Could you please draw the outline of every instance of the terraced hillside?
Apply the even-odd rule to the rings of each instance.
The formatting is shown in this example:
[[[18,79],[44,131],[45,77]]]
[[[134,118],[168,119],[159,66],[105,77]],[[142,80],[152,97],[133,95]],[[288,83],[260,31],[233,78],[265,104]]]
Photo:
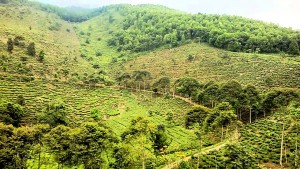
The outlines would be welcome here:
[[[300,68],[299,70],[300,59],[297,57],[286,57],[278,55],[269,55],[249,53],[240,53],[230,52],[214,48],[204,44],[191,43],[177,48],[154,51],[131,60],[128,62],[116,65],[112,71],[116,72],[116,76],[122,72],[131,72],[139,70],[146,70],[150,72],[152,76],[152,82],[164,76],[170,77],[174,81],[179,78],[186,76],[195,78],[202,82],[214,81],[223,82],[230,80],[236,80],[243,84],[247,84],[251,83],[257,86],[268,87],[273,87],[277,86],[284,87],[300,87],[299,78]]]
[[[239,131],[240,133],[240,137],[237,143],[230,145],[231,144],[220,150],[211,152],[205,155],[200,156],[200,159],[196,159],[199,157],[194,157],[183,165],[188,165],[193,168],[194,167],[199,166],[199,168],[209,168],[213,166],[220,168],[228,167],[257,168],[299,168],[299,162],[298,164],[299,156],[298,146],[299,138],[298,132],[299,124],[299,108],[291,107],[279,111],[266,118],[258,120],[251,124],[247,124],[240,127]]]
[[[196,148],[198,145],[193,142],[197,139],[194,133],[184,128],[184,122],[186,110],[190,109],[191,105],[181,100],[149,94],[150,93],[133,93],[126,90],[121,90],[110,88],[95,87],[75,84],[74,85],[56,81],[48,81],[36,80],[28,82],[24,82],[24,77],[2,76],[0,82],[0,98],[10,101],[16,101],[18,96],[22,95],[25,99],[25,107],[26,115],[23,120],[27,125],[36,123],[36,116],[39,112],[43,111],[50,102],[56,99],[60,99],[66,103],[69,114],[70,124],[76,125],[77,122],[92,121],[90,110],[95,108],[99,110],[100,117],[113,129],[115,133],[119,134],[123,133],[130,124],[132,119],[141,116],[149,117],[150,120],[156,124],[164,124],[172,142],[169,148],[169,153],[173,153],[179,151],[184,151]],[[179,157],[173,154],[171,158],[177,159]]]
[[[5,71],[11,73],[31,74],[39,77],[54,78],[54,77],[64,79],[75,73],[82,75],[85,73],[89,74],[94,73],[91,65],[80,57],[79,47],[80,49],[80,43],[73,27],[71,24],[61,19],[55,14],[45,12],[40,10],[34,6],[16,3],[2,4],[0,6],[0,21],[1,19],[0,28],[0,52],[1,58],[0,67],[0,71]],[[42,49],[45,53],[45,58],[42,64],[37,58],[27,55],[27,47],[31,42],[35,42],[36,54],[37,56]],[[14,40],[17,36],[20,40],[20,45],[14,45],[14,49],[11,53],[7,52],[7,44],[8,38],[12,38]],[[64,72],[68,72],[67,76]]]

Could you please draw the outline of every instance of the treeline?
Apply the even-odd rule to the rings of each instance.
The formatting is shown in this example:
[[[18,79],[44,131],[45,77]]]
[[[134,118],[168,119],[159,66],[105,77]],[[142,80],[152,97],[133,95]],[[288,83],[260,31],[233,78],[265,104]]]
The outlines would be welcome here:
[[[42,10],[50,13],[54,13],[56,14],[64,20],[72,22],[82,22],[90,19],[93,17],[97,16],[106,11],[106,9],[105,7],[101,8],[90,9],[86,8],[74,7],[59,7],[54,5],[46,4],[35,2],[30,2],[32,3]]]
[[[126,16],[123,22],[122,29],[113,33],[113,38],[108,41],[109,45],[118,47],[118,51],[131,51],[138,52],[152,50],[159,47],[166,46],[175,47],[190,41],[205,42],[213,46],[231,51],[238,52],[274,53],[284,52],[293,55],[299,55],[300,33],[291,29],[279,27],[278,25],[266,23],[237,16],[218,15],[198,14],[192,15],[169,10],[164,12],[160,8],[156,10],[149,10],[139,6],[134,7],[127,7],[124,11]]]
[[[266,92],[262,92],[252,85],[243,86],[236,81],[229,81],[225,83],[221,83],[209,82],[205,84],[201,84],[196,80],[192,78],[181,78],[176,81],[174,85],[175,93],[188,97],[189,97],[196,102],[207,107],[214,108],[218,105],[224,103],[229,103],[236,115],[238,119],[245,121],[249,121],[250,123],[259,117],[264,116],[275,111],[279,108],[289,105],[292,101],[299,101],[299,93],[294,90],[290,89],[277,89],[269,90]]]
[[[62,100],[55,100],[47,105],[37,116],[38,124],[30,127],[21,125],[20,120],[25,115],[26,111],[22,105],[26,105],[23,97],[19,97],[16,103],[8,102],[4,100],[0,100],[0,159],[0,168],[6,169],[15,168],[41,168],[58,166],[58,168],[83,166],[85,168],[154,168],[164,163],[163,158],[159,155],[165,151],[171,142],[166,133],[165,126],[162,124],[157,125],[148,120],[147,118],[139,117],[133,120],[126,130],[119,137],[107,126],[100,121],[93,120],[85,122],[70,123],[68,116],[69,110],[67,105]],[[52,160],[48,160],[49,155]]]
[[[184,97],[189,98],[195,102],[196,102],[207,107],[214,108],[220,103],[227,102],[231,105],[238,118],[242,120],[250,120],[250,121],[259,116],[267,116],[265,115],[283,106],[287,106],[292,101],[299,100],[299,94],[295,90],[289,89],[276,89],[265,92],[260,91],[256,86],[250,84],[246,86],[242,86],[238,81],[229,81],[225,83],[217,83],[212,81],[202,84],[197,81],[197,79],[186,77],[181,78],[172,83],[169,77],[162,77],[152,84],[149,82],[152,78],[150,72],[143,70],[135,71],[131,73],[124,73],[116,79],[120,85],[126,88],[130,88],[138,90],[151,90],[156,93],[180,95]]]

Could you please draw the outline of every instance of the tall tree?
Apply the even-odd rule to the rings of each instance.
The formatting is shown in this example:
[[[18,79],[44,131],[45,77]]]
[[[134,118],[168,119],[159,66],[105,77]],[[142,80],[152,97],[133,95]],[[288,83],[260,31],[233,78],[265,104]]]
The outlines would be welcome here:
[[[116,159],[115,168],[141,168],[145,169],[148,164],[155,159],[154,152],[154,148],[155,134],[157,130],[156,126],[147,119],[140,117],[136,119],[132,120],[130,127],[124,132],[121,136],[123,143],[120,147],[115,150],[114,156]]]
[[[33,42],[29,44],[27,48],[27,51],[28,55],[33,56],[35,56],[36,52],[35,47],[35,43]]]
[[[44,108],[42,112],[39,114],[38,115],[38,121],[42,123],[46,123],[50,125],[52,127],[54,127],[58,125],[67,125],[68,121],[67,115],[68,113],[67,108],[65,104],[62,100],[58,99],[49,103],[46,108]]]
[[[11,53],[14,48],[14,44],[12,39],[10,37],[7,42],[7,51]]]
[[[187,77],[185,78],[183,78],[176,80],[175,84],[176,86],[176,92],[181,93],[188,96],[189,97],[190,97],[200,88],[200,84],[196,79]]]
[[[153,90],[155,90],[166,93],[170,90],[170,78],[168,77],[163,77],[161,78],[153,84]]]
[[[0,153],[0,168],[5,169],[10,169],[12,168],[17,169],[21,169],[26,168],[27,161],[30,157],[30,156],[34,142],[34,136],[35,132],[34,128],[26,127],[15,128],[11,125],[6,125],[2,123],[0,123],[0,148],[1,146]]]
[[[294,55],[300,55],[299,47],[297,41],[296,40],[292,40],[289,46],[288,53]]]

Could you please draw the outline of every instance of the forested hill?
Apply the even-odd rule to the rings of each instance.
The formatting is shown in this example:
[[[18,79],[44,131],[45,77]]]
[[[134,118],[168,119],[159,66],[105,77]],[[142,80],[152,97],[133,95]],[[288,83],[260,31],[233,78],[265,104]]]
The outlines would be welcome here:
[[[282,52],[294,55],[299,55],[300,33],[291,29],[279,27],[278,25],[266,23],[237,16],[198,14],[195,15],[183,13],[179,13],[176,11],[152,10],[145,9],[143,6],[136,6],[123,10],[125,18],[122,26],[123,29],[113,33],[114,37],[109,42],[110,45],[117,46],[119,51],[127,50],[138,51],[136,52],[151,50],[161,46],[167,45],[171,47],[175,47],[193,40],[201,42],[206,42],[215,47],[226,49],[231,51],[240,52],[274,53]]]
[[[121,20],[119,27],[120,29],[110,32],[113,36],[107,43],[111,46],[117,47],[117,51],[131,51],[136,52],[147,51],[162,47],[177,47],[190,41],[205,42],[215,47],[237,52],[276,53],[286,53],[292,55],[299,55],[300,37],[300,32],[288,28],[284,28],[277,25],[255,20],[245,18],[237,16],[198,14],[190,14],[170,9],[162,6],[154,5],[115,5],[107,6],[95,9],[90,9],[80,10],[77,8],[61,8],[49,5],[41,4],[34,2],[37,7],[45,11],[55,13],[65,20],[76,22],[82,22],[97,16],[102,15],[111,11],[118,12],[123,18],[114,18],[111,14],[108,19],[111,24],[117,19]]]

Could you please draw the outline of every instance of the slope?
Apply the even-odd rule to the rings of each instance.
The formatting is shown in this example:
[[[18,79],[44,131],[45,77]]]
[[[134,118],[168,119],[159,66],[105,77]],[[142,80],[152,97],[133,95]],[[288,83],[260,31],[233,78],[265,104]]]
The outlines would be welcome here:
[[[90,64],[83,59],[80,58],[79,47],[80,44],[72,25],[53,14],[42,11],[33,5],[28,4],[25,2],[21,2],[14,1],[7,4],[0,4],[0,18],[1,22],[0,29],[0,53],[2,57],[1,62],[1,71],[5,71],[8,73],[18,73],[53,79],[54,77],[60,79],[68,79],[73,74],[81,76],[85,73],[91,74],[93,70]],[[28,57],[26,47],[32,42],[34,41],[37,55],[43,50],[45,53],[45,58],[43,62],[39,62],[37,58],[29,56]],[[9,38],[15,39],[17,36],[20,40],[21,45],[14,45],[14,49],[11,54],[6,51],[7,47],[6,43]]]
[[[266,87],[299,87],[299,74],[300,72],[299,67],[300,61],[298,57],[286,57],[278,55],[270,55],[250,53],[240,53],[230,52],[214,48],[204,43],[192,43],[177,48],[154,51],[140,56],[125,63],[121,63],[115,66],[112,70],[118,78],[122,72],[132,73],[131,72],[139,70],[146,70],[150,72],[152,76],[151,82],[153,83],[161,77],[165,76],[169,77],[174,81],[179,78],[187,76],[196,78],[203,83],[210,81],[224,82],[230,80],[236,80],[243,84],[247,84],[251,83],[257,86]]]
[[[212,166],[220,168],[228,167],[239,168],[268,168],[272,169],[283,168],[299,168],[299,152],[297,149],[299,137],[298,133],[299,125],[299,107],[290,106],[290,107],[279,110],[270,116],[263,119],[258,120],[254,123],[241,126],[239,130],[241,135],[237,143],[228,146],[201,156],[199,160],[195,157],[193,157],[184,165],[188,165],[191,167],[208,168]],[[280,158],[282,152],[282,160]],[[280,164],[282,161],[282,167]]]

